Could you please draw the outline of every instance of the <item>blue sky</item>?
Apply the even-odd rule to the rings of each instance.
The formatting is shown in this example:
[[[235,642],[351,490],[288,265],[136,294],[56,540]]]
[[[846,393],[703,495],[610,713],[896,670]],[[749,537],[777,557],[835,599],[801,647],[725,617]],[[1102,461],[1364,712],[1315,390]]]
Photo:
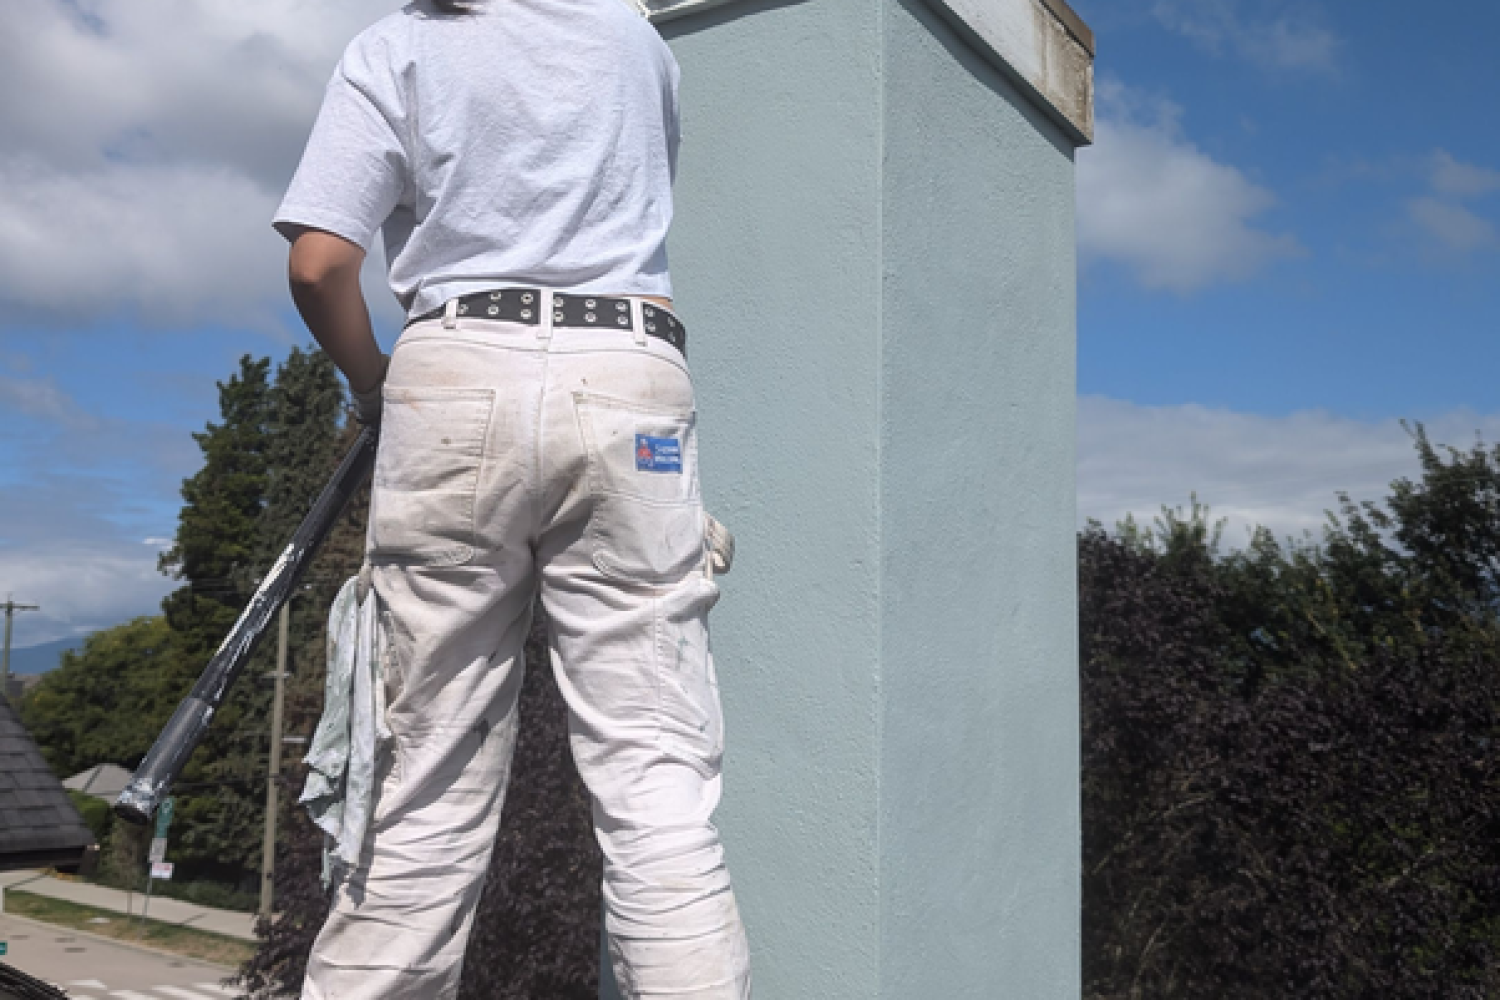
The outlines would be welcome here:
[[[1363,418],[1436,416],[1462,406],[1492,412],[1500,401],[1500,340],[1493,336],[1500,300],[1495,220],[1500,217],[1500,133],[1491,126],[1500,77],[1492,42],[1500,32],[1500,7],[1471,0],[1446,6],[1441,24],[1419,5],[1381,0],[1361,4],[1210,0],[1079,0],[1077,7],[1100,34],[1100,92],[1123,91],[1099,104],[1107,141],[1122,128],[1151,129],[1170,104],[1177,144],[1190,145],[1269,195],[1264,207],[1243,220],[1253,231],[1284,239],[1240,280],[1204,280],[1166,289],[1146,287],[1129,268],[1102,264],[1084,269],[1080,355],[1080,391],[1146,403],[1198,402],[1269,415],[1319,408]]]
[[[1491,50],[1500,32],[1500,9],[1472,0],[1449,4],[1439,25],[1410,3],[1259,0],[1074,0],[1099,35],[1099,144],[1080,154],[1080,515],[1110,520],[1186,502],[1193,490],[1231,521],[1231,542],[1253,522],[1290,534],[1316,529],[1337,488],[1371,497],[1414,465],[1400,418],[1425,420],[1443,440],[1500,439],[1499,346],[1491,331],[1500,312],[1500,137],[1490,125],[1500,72]],[[215,416],[215,385],[245,352],[278,356],[306,338],[286,306],[283,245],[266,224],[295,162],[336,55],[356,30],[397,5],[387,0],[261,0],[240,6],[209,0],[27,0],[0,25],[0,344],[0,591],[44,606],[18,619],[18,645],[43,642],[151,612],[171,585],[155,571],[157,552],[174,530],[179,482],[197,466],[191,433]],[[376,274],[367,284],[387,344],[398,318]]]
[[[1500,28],[1500,8],[1473,0],[1449,4],[1437,22],[1420,5],[1379,0],[1359,4],[1284,0],[1077,0],[1075,6],[1098,33],[1098,145],[1080,154],[1079,513],[1109,522],[1126,512],[1147,516],[1162,503],[1184,504],[1194,491],[1231,524],[1226,541],[1242,541],[1250,524],[1267,524],[1283,536],[1316,535],[1339,490],[1378,499],[1391,479],[1416,471],[1403,419],[1424,422],[1436,439],[1461,445],[1500,438],[1500,342],[1493,336],[1500,305],[1500,135],[1490,125],[1500,74],[1490,46]]]

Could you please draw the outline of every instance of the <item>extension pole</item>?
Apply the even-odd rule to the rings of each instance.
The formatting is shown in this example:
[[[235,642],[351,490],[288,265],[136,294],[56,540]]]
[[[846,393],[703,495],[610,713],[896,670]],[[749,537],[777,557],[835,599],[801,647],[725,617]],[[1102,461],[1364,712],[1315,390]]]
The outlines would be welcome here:
[[[268,921],[272,918],[278,794],[277,780],[280,773],[284,694],[289,638],[289,600],[280,607],[274,694],[270,737],[269,770],[267,784],[259,915]]]
[[[14,615],[16,611],[27,610],[39,610],[39,606],[16,604],[13,599],[8,599],[3,606],[5,610],[5,620],[3,650],[3,658],[0,658],[0,698],[8,698],[10,671],[10,656]]]
[[[271,569],[190,692],[179,705],[115,803],[113,812],[129,822],[143,825],[149,821],[203,737],[230,687],[250,660],[278,610],[291,595],[299,579],[334,526],[345,506],[370,476],[377,450],[377,432],[365,427]]]

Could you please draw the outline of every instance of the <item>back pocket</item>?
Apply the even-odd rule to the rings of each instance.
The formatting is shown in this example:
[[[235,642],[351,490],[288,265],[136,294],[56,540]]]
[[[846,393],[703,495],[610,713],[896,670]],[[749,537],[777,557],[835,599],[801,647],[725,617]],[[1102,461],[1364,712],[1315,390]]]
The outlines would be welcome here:
[[[476,494],[495,390],[476,388],[386,388],[369,521],[371,559],[453,565],[469,561],[474,555]]]
[[[587,452],[589,493],[593,502],[587,533],[594,563],[603,574],[628,583],[659,585],[675,583],[701,566],[706,544],[697,469],[696,412],[661,410],[609,397],[577,393],[573,398]]]

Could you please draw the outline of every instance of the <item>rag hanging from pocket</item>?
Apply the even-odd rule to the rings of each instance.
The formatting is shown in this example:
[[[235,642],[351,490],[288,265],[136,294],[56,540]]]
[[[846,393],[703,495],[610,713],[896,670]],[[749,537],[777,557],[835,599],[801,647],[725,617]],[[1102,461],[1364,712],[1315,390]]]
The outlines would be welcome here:
[[[310,770],[299,804],[306,806],[315,824],[324,831],[323,879],[325,886],[356,866],[374,806],[377,751],[392,736],[386,724],[384,682],[386,645],[380,636],[379,599],[370,586],[367,567],[345,583],[334,601],[329,618],[324,710],[305,760]]]

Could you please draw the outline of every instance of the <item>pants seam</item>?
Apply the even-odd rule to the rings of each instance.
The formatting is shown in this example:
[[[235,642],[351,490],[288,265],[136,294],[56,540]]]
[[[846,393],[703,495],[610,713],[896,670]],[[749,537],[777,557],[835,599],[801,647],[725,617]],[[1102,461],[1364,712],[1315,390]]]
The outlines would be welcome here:
[[[551,339],[549,338],[542,356],[542,371],[534,414],[532,460],[532,480],[530,491],[532,498],[533,521],[529,535],[534,548],[539,539],[545,522],[545,463],[546,455],[544,430],[546,417],[546,407],[550,392],[551,370]]]

